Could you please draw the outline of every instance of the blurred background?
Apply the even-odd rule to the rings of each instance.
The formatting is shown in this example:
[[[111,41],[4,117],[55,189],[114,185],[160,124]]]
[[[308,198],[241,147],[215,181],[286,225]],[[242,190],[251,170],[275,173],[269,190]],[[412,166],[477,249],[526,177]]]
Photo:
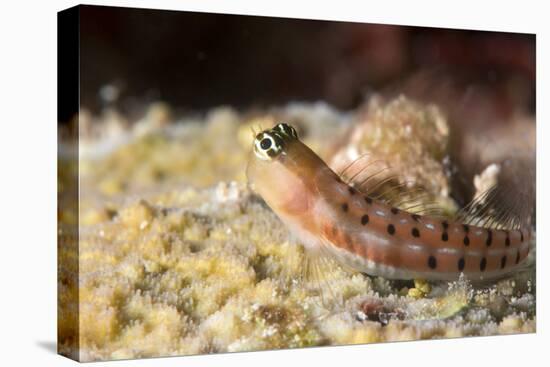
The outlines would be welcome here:
[[[329,320],[328,328],[320,327],[303,307],[308,301],[299,287],[296,297],[276,289],[290,258],[296,271],[301,268],[298,248],[287,241],[285,227],[250,189],[246,169],[252,153],[254,133],[284,121],[296,127],[302,141],[339,173],[357,162],[347,174],[364,183],[373,180],[369,194],[397,193],[385,186],[389,178],[408,208],[438,208],[451,215],[492,186],[502,187],[478,217],[503,224],[515,219],[530,223],[535,213],[535,35],[295,19],[92,6],[81,6],[68,11],[65,24],[59,24],[59,81],[58,210],[60,315],[59,338],[63,354],[73,353],[78,347],[81,359],[90,360],[262,349],[394,340],[416,334],[426,338],[535,331],[535,265],[517,275],[507,287],[500,284],[465,306],[451,307],[436,296],[430,309],[438,309],[438,328],[417,321],[426,317],[425,308],[415,304],[410,326],[400,322],[398,329],[366,322],[364,332],[357,317]],[[337,292],[359,286],[382,314],[402,314],[403,303],[395,304],[403,286],[374,281],[370,290],[353,278],[339,280]],[[487,307],[485,294],[498,295],[498,307]],[[257,315],[253,305],[270,305]],[[449,317],[449,309],[460,311],[457,318]],[[295,328],[300,334],[278,332]]]
[[[118,109],[129,116],[141,113],[140,108],[149,102],[161,100],[173,106],[175,111],[201,111],[217,105],[229,105],[241,109],[281,104],[291,101],[325,101],[340,109],[354,109],[365,101],[373,91],[389,94],[403,92],[418,99],[433,100],[452,109],[459,105],[472,111],[505,119],[518,110],[532,114],[535,109],[535,35],[323,21],[156,10],[82,6],[80,11],[81,41],[81,106],[97,114],[106,104],[115,102]]]

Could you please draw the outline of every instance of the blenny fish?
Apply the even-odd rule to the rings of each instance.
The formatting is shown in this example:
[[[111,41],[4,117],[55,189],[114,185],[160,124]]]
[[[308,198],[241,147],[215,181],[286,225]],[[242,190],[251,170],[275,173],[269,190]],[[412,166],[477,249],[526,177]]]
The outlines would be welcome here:
[[[299,139],[296,130],[288,124],[281,123],[270,129],[264,130],[255,136],[252,158],[247,166],[247,177],[252,188],[280,218],[300,241],[308,252],[326,254],[338,263],[363,273],[393,279],[456,280],[462,273],[471,281],[482,281],[496,279],[515,271],[522,266],[529,254],[532,231],[529,226],[515,226],[504,229],[502,225],[479,226],[458,218],[441,218],[430,215],[421,215],[394,207],[375,197],[367,189],[356,187],[331,169],[322,159]]]

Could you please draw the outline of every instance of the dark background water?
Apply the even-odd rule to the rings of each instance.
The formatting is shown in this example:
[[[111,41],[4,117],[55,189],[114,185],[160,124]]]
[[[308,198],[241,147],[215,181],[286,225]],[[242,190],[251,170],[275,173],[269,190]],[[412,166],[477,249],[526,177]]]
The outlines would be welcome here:
[[[341,109],[350,109],[359,106],[373,91],[402,92],[428,99],[447,98],[447,103],[458,95],[480,91],[495,112],[504,116],[518,109],[535,112],[535,35],[323,21],[172,11],[90,6],[80,6],[80,105],[97,113],[107,102],[100,92],[105,85],[112,85],[119,93],[115,103],[123,112],[131,113],[150,101],[163,100],[180,109],[198,111],[223,104],[240,108],[261,107],[298,100],[307,101],[323,100]]]

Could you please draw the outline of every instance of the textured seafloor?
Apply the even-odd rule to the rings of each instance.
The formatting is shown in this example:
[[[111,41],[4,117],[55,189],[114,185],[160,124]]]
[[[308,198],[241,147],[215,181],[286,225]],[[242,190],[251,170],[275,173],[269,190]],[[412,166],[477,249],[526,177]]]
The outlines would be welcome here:
[[[212,109],[207,115],[174,121],[167,106],[161,104],[153,105],[142,120],[130,128],[125,126],[124,118],[111,111],[97,118],[81,113],[83,137],[81,148],[79,280],[79,309],[80,359],[85,361],[189,354],[239,351],[531,332],[535,332],[535,264],[511,278],[476,288],[464,280],[434,284],[429,297],[418,299],[407,296],[408,283],[375,278],[334,268],[324,275],[325,279],[301,279],[304,255],[301,247],[289,236],[285,227],[265,204],[246,187],[245,168],[252,142],[251,127],[268,126],[280,118],[295,124],[306,142],[324,158],[353,159],[357,146],[325,143],[338,140],[363,144],[375,155],[383,155],[405,171],[408,176],[429,189],[449,211],[456,210],[449,193],[450,187],[444,167],[449,131],[445,118],[432,106],[421,106],[402,99],[386,107],[372,106],[365,129],[370,137],[366,141],[349,134],[349,128],[357,123],[358,115],[340,113],[323,104],[291,105],[272,110],[241,115],[229,108]],[[74,318],[60,314],[60,350],[64,348],[63,337],[74,329]],[[60,270],[60,292],[75,286],[64,280],[71,268]],[[75,254],[61,244],[59,254],[61,259]],[[71,213],[60,212],[60,222],[72,220]],[[383,121],[403,121],[391,124]]]

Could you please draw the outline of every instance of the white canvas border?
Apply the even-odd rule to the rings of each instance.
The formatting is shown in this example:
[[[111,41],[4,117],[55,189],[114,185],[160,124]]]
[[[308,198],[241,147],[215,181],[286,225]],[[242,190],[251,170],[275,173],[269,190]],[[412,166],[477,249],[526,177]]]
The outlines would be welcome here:
[[[0,14],[2,56],[1,79],[3,140],[0,146],[3,171],[2,182],[3,195],[1,215],[3,232],[7,234],[0,243],[3,248],[0,328],[2,365],[67,365],[75,363],[57,355],[52,351],[56,336],[56,85],[56,12],[78,3],[73,1],[56,0],[47,2],[4,2]],[[537,33],[537,61],[538,231],[537,235],[538,279],[542,281],[537,289],[537,334],[500,337],[490,337],[307,349],[152,359],[147,360],[98,363],[93,365],[129,366],[134,365],[150,366],[195,365],[205,366],[312,365],[365,365],[369,366],[392,365],[452,366],[479,365],[518,366],[545,358],[544,352],[547,347],[549,321],[545,313],[549,306],[549,289],[545,284],[550,278],[546,263],[549,259],[546,243],[549,225],[545,210],[550,204],[546,188],[550,187],[548,169],[543,167],[549,152],[545,141],[550,138],[548,130],[548,73],[545,69],[550,63],[548,52],[549,38],[544,2],[524,1],[514,3],[470,1],[451,2],[435,1],[353,1],[313,2],[254,1],[156,0],[112,1],[86,1],[90,4],[274,16],[457,28]]]

